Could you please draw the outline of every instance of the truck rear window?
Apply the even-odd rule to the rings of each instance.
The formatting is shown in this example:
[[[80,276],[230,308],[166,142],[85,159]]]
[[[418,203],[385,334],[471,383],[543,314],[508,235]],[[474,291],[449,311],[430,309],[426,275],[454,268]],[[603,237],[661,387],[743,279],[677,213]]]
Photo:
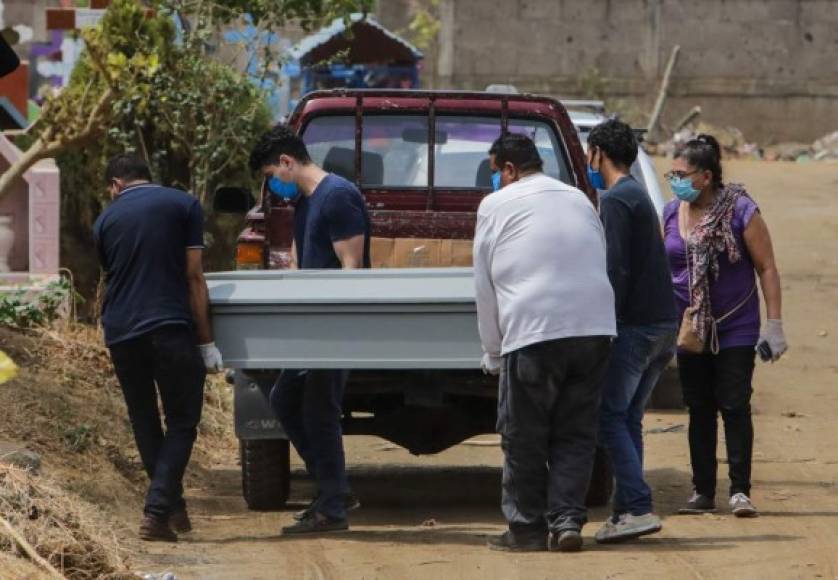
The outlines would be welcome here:
[[[361,186],[378,187],[423,188],[429,184],[428,117],[420,115],[368,115],[363,119]],[[437,115],[434,151],[434,185],[439,188],[491,188],[488,150],[501,131],[500,118],[441,115]],[[315,117],[304,128],[303,137],[313,161],[329,171],[355,181],[355,120],[352,115]],[[555,131],[548,123],[536,120],[509,119],[509,132],[525,134],[534,140],[544,162],[544,173],[572,184],[570,174]]]

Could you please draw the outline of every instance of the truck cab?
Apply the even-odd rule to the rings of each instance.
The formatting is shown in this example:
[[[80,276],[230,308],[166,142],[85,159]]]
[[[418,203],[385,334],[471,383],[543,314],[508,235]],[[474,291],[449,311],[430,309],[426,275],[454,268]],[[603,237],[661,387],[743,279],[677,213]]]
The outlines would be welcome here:
[[[544,161],[544,173],[582,190],[596,204],[596,193],[587,182],[585,157],[576,130],[563,106],[555,99],[530,95],[445,91],[341,90],[313,92],[300,101],[287,123],[301,135],[315,164],[354,182],[364,195],[371,219],[373,268],[398,268],[470,266],[476,212],[481,200],[492,191],[488,149],[503,132],[524,133],[533,139]],[[370,370],[353,370],[347,385],[343,414],[344,434],[379,435],[417,454],[437,453],[477,434],[494,432],[497,402],[497,378],[483,375],[479,370]],[[236,433],[240,440],[244,496],[251,509],[275,509],[283,506],[289,494],[289,444],[268,405],[268,394],[277,377],[276,370],[236,370],[229,379],[235,386]],[[290,267],[294,209],[269,194],[263,184],[257,204],[249,211],[237,245],[237,268],[251,270],[282,270]],[[589,502],[598,505],[609,500],[611,480],[605,462],[599,457]],[[234,207],[236,202],[216,197],[216,207]]]

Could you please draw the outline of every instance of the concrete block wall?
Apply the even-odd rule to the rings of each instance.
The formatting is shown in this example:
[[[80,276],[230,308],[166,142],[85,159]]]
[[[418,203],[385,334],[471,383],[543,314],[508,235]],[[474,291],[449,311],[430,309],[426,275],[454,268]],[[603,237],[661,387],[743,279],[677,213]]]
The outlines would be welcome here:
[[[672,122],[695,105],[702,105],[705,120],[719,124],[732,124],[743,130],[748,137],[765,142],[791,140],[811,141],[838,126],[838,0],[499,0],[441,0],[442,29],[437,63],[426,63],[426,70],[438,78],[437,87],[480,89],[491,83],[512,83],[524,90],[564,96],[589,96],[580,93],[582,76],[603,79],[607,96],[641,112],[650,110],[672,47],[678,43],[682,49],[664,119]],[[380,0],[379,14],[386,26],[398,16],[402,27],[411,0]]]

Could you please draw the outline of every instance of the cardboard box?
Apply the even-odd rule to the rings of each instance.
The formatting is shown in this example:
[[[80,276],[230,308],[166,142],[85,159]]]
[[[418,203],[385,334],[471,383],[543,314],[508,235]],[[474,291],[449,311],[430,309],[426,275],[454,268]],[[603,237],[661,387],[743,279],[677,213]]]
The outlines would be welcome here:
[[[441,253],[445,258],[444,266],[453,267],[471,267],[473,264],[473,240],[442,240],[442,249]]]
[[[381,238],[373,237],[370,241],[371,264],[372,268],[385,268],[392,267],[391,265],[394,242],[396,240],[389,238]]]
[[[371,238],[371,259],[373,268],[420,268],[443,267],[468,267],[472,265],[472,241],[468,240],[405,238]]]

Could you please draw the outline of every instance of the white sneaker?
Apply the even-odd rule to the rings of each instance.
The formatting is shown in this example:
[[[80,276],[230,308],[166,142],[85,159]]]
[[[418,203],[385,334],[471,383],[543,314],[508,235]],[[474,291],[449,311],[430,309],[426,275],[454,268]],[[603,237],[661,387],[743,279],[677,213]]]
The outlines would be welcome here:
[[[622,514],[616,522],[610,517],[599,531],[596,533],[595,538],[598,543],[603,544],[620,542],[659,532],[662,528],[662,524],[660,518],[651,513],[638,516],[634,516],[630,514]]]
[[[733,515],[743,518],[752,517],[758,517],[758,512],[748,496],[743,493],[737,493],[731,497],[729,502]]]

